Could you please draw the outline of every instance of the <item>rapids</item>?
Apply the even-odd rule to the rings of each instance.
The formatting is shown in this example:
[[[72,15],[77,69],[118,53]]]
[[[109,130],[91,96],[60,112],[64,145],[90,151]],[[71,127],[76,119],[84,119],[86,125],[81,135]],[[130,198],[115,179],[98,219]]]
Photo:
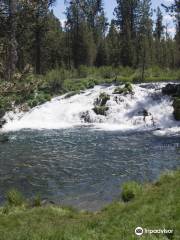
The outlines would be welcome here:
[[[109,86],[103,85],[94,87],[94,88],[80,93],[69,98],[66,98],[66,95],[54,98],[51,101],[36,107],[25,113],[16,111],[16,113],[12,112],[7,113],[5,117],[7,122],[3,129],[5,131],[14,131],[24,129],[34,129],[38,130],[47,129],[59,129],[70,128],[78,126],[90,126],[97,129],[108,130],[119,130],[123,131],[130,130],[140,131],[149,130],[158,130],[158,134],[174,133],[180,131],[180,123],[174,120],[173,113],[172,101],[170,97],[162,95],[161,91],[162,87],[166,85],[165,83],[156,83],[152,84],[139,84],[133,85],[133,94],[125,95],[117,95],[113,93],[116,86]],[[106,103],[109,108],[106,116],[96,115],[93,109],[95,101],[102,92],[104,92],[110,95],[110,100]],[[90,123],[86,123],[82,117],[85,112],[90,117]],[[144,119],[143,111],[146,110],[149,115]]]

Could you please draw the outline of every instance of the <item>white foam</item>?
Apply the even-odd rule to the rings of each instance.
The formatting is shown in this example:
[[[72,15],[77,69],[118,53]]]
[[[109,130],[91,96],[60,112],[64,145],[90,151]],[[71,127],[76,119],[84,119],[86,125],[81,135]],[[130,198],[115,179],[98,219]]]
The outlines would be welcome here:
[[[95,129],[112,130],[144,130],[161,128],[164,129],[175,129],[179,131],[180,123],[174,120],[172,102],[170,98],[161,94],[161,88],[166,84],[162,83],[154,84],[149,88],[144,85],[133,85],[133,89],[134,95],[128,95],[124,96],[120,95],[114,95],[113,92],[116,87],[114,86],[107,87],[101,86],[97,86],[92,89],[76,95],[69,98],[65,98],[65,95],[60,97],[55,98],[48,102],[40,106],[34,108],[30,111],[26,113],[21,112],[19,113],[14,113],[10,112],[6,114],[7,125],[5,123],[3,130],[6,131],[14,131],[22,129],[54,129],[69,128],[88,124],[83,122],[81,117],[82,113],[88,111],[91,120],[91,124]],[[106,116],[96,115],[93,110],[94,102],[98,97],[101,92],[107,92],[110,96],[110,100],[106,103],[109,108]],[[142,113],[145,108],[151,114],[146,117],[145,121]],[[157,134],[161,134],[159,130]]]

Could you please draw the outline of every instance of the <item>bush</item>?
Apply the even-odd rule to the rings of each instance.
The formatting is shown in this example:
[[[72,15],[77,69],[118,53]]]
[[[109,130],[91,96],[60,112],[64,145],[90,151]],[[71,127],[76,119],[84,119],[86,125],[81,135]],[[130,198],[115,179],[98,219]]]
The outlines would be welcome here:
[[[16,190],[14,189],[10,190],[7,194],[7,203],[12,206],[22,206],[25,202],[25,200],[22,194]]]
[[[53,70],[47,73],[46,78],[45,76],[46,83],[49,88],[50,92],[57,93],[61,90],[62,90],[63,83],[67,76],[66,71],[67,70],[60,69],[58,70]]]
[[[101,77],[106,79],[115,78],[116,76],[116,74],[113,68],[114,67],[108,66],[104,66],[106,67],[100,67],[99,69],[100,75]]]
[[[32,204],[34,208],[35,207],[40,207],[42,204],[41,198],[38,194],[33,200]]]
[[[122,190],[122,194],[121,195],[124,202],[128,202],[135,198],[135,197],[141,193],[141,187],[138,183],[134,182],[128,182],[130,183],[125,183],[123,186]]]
[[[89,74],[89,68],[87,66],[81,65],[80,67],[79,65],[78,72],[78,77],[81,78],[86,78]]]

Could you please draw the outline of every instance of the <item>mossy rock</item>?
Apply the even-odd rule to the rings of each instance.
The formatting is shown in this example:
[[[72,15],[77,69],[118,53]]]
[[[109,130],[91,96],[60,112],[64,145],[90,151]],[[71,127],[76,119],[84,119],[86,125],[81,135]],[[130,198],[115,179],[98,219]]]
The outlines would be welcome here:
[[[133,89],[131,83],[126,83],[124,87],[123,88],[119,87],[118,87],[115,89],[113,94],[124,94],[125,95],[133,93]]]
[[[177,121],[180,121],[180,98],[175,98],[173,103],[174,111],[174,116]]]
[[[114,90],[113,94],[123,94],[124,92],[124,88],[118,87]]]
[[[98,99],[96,101],[96,105],[103,106],[105,106],[108,100],[109,101],[110,100],[110,96],[107,94],[103,92],[103,93],[100,94]]]
[[[98,115],[101,115],[106,116],[106,113],[109,109],[109,107],[105,106],[95,106],[94,110],[93,108],[94,112]]]

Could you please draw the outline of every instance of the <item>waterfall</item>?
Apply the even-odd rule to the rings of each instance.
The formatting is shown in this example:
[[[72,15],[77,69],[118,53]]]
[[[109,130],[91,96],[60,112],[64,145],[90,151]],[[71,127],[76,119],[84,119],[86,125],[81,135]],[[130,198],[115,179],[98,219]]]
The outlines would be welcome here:
[[[180,123],[174,120],[173,114],[172,99],[168,96],[164,96],[161,92],[162,87],[166,85],[165,83],[154,83],[152,84],[136,84],[132,85],[133,89],[133,94],[129,94],[125,95],[121,94],[113,94],[116,87],[115,85],[107,86],[96,86],[92,89],[87,90],[68,98],[66,95],[54,98],[50,101],[36,107],[25,113],[23,112],[8,112],[5,117],[7,121],[3,129],[5,131],[14,131],[22,129],[52,129],[69,128],[79,126],[89,126],[96,129],[111,130],[158,130],[160,134],[163,134],[165,130],[169,130],[169,132],[176,132],[180,131]],[[94,103],[101,93],[106,93],[111,97],[106,104],[108,108],[106,116],[96,114],[93,109],[94,107]]]

